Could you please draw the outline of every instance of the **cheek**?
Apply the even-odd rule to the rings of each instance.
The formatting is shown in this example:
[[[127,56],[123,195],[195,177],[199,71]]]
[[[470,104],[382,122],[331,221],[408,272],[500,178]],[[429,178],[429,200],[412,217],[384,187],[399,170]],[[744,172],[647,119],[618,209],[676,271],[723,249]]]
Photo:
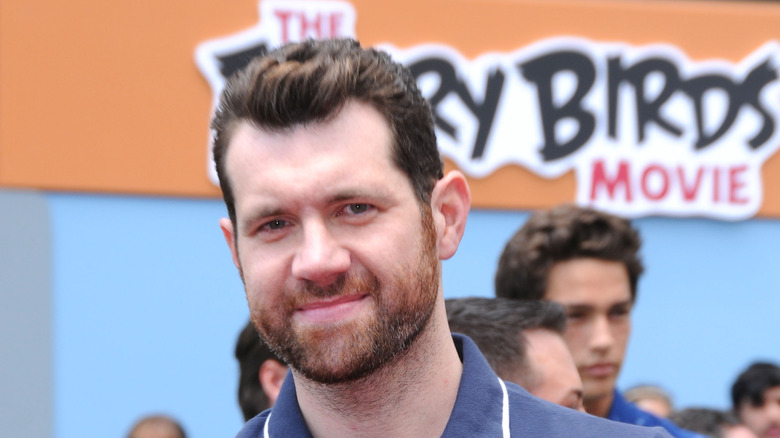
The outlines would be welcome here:
[[[588,327],[584,323],[579,325],[570,325],[566,330],[564,337],[568,348],[574,360],[575,364],[580,365],[587,357],[587,339]]]
[[[625,321],[621,321],[615,324],[613,328],[613,335],[616,340],[621,347],[625,350],[626,349],[631,330],[631,324],[629,319]]]

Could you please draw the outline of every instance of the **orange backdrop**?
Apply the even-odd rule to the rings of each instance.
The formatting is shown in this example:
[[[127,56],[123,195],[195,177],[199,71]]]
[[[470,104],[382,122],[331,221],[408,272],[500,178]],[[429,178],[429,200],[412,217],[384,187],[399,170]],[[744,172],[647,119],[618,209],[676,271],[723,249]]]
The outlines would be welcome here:
[[[108,2],[96,0],[3,0],[0,10],[0,182],[1,186],[56,190],[214,197],[220,192],[208,179],[206,146],[212,91],[193,60],[196,46],[205,41],[234,34],[258,24],[258,0],[163,2]],[[738,62],[767,41],[780,38],[780,5],[759,2],[515,0],[352,0],[357,14],[356,33],[364,44],[390,42],[401,48],[425,42],[440,42],[457,48],[464,56],[473,57],[488,51],[512,51],[543,38],[560,35],[578,36],[597,41],[622,41],[636,46],[664,41],[680,47],[693,60],[717,58]],[[536,208],[575,200],[574,173],[549,181],[516,166],[508,166],[481,180],[471,180],[475,207]],[[758,215],[780,217],[780,158],[776,154],[763,165],[765,197]],[[516,187],[511,192],[494,188]]]

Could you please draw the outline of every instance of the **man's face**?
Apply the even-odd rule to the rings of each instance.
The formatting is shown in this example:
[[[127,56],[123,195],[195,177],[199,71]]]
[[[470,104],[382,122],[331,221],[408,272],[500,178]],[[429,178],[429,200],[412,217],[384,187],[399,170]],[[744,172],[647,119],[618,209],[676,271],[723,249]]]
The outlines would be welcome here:
[[[723,427],[724,434],[724,438],[759,438],[753,432],[752,430],[743,424],[738,424],[736,425],[727,425]]]
[[[236,216],[235,230],[227,218],[220,222],[245,285],[252,321],[267,341],[299,373],[317,382],[331,383],[351,380],[369,374],[407,349],[429,320],[439,294],[439,267],[434,226],[430,214],[423,214],[408,178],[391,162],[391,134],[383,117],[370,105],[351,102],[332,120],[278,132],[266,132],[244,123],[236,129],[228,151],[227,166],[235,196]]]
[[[556,263],[550,270],[545,298],[563,304],[566,308],[568,320],[565,339],[576,364],[584,386],[584,399],[586,405],[591,401],[612,395],[625,354],[630,332],[630,312],[632,305],[629,278],[625,267],[622,263],[588,258],[582,258]]]
[[[545,329],[532,329],[524,332],[528,345],[527,351],[533,382],[528,389],[530,393],[540,398],[577,410],[584,411],[582,402],[583,392],[583,385],[572,357],[562,337],[556,332]]]
[[[780,386],[775,386],[764,391],[762,404],[755,406],[749,400],[745,400],[741,403],[738,414],[743,423],[755,433],[760,438],[775,438],[780,437]]]

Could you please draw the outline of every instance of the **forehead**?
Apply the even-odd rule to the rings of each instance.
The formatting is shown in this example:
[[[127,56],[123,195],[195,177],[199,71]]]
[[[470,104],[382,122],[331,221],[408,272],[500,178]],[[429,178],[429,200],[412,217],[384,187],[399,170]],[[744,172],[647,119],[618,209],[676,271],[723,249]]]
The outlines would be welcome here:
[[[561,370],[565,370],[568,366],[576,372],[572,358],[567,346],[562,336],[554,331],[542,328],[527,330],[523,332],[528,342],[528,353],[530,358],[535,362],[543,365],[543,368],[547,369],[551,367]]]
[[[403,187],[403,180],[407,179],[394,163],[392,157],[392,134],[383,116],[369,104],[349,101],[336,115],[329,120],[272,131],[261,129],[247,122],[241,122],[236,127],[227,152],[226,166],[235,198],[237,211],[247,197],[275,197],[288,198],[330,190],[336,191],[363,185],[397,183]]]
[[[591,258],[579,258],[555,263],[548,273],[545,298],[554,301],[569,305],[610,306],[614,304],[625,302],[631,300],[630,282],[625,265],[620,262],[603,260]]]
[[[301,163],[314,152],[345,154],[348,147],[353,147],[352,153],[361,152],[366,155],[375,156],[380,154],[384,157],[390,157],[392,137],[388,124],[383,116],[371,105],[353,100],[346,103],[341,109],[326,120],[302,124],[296,124],[289,127],[268,129],[260,127],[248,121],[237,121],[227,151],[227,164],[230,171],[249,154],[256,155],[264,159],[288,160],[294,163]]]

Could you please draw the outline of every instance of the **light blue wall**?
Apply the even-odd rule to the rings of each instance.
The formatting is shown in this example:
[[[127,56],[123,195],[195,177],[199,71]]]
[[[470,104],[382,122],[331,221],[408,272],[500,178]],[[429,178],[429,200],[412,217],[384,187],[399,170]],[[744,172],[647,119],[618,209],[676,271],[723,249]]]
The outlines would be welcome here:
[[[225,212],[221,201],[61,194],[47,194],[52,215],[55,391],[55,437],[60,438],[122,436],[138,416],[160,410],[182,420],[192,438],[232,436],[243,423],[235,397],[237,368],[232,351],[236,337],[248,314],[242,288],[216,222]],[[643,382],[660,383],[672,391],[681,407],[698,403],[726,407],[728,385],[741,368],[758,356],[780,362],[776,323],[780,302],[780,274],[776,266],[780,257],[780,221],[757,220],[737,223],[724,223],[705,220],[648,218],[636,221],[646,243],[643,251],[648,273],[640,283],[639,302],[634,315],[634,333],[621,381],[622,386]],[[494,267],[505,242],[528,215],[520,212],[474,211],[470,216],[464,240],[458,254],[444,265],[445,296],[491,295]]]

